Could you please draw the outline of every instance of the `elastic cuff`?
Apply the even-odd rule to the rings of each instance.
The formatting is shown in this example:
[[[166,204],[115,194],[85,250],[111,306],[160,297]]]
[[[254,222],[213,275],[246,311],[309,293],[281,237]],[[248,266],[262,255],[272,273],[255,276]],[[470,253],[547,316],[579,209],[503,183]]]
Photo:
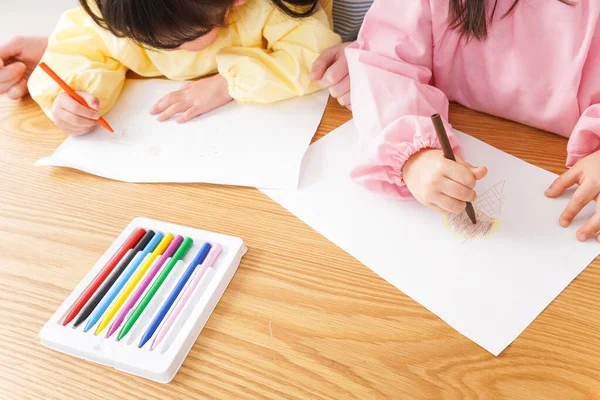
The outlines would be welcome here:
[[[419,152],[426,149],[439,149],[441,148],[437,138],[429,135],[424,136],[417,133],[413,138],[413,142],[405,142],[397,144],[391,144],[387,143],[380,146],[379,151],[380,159],[387,163],[391,166],[391,170],[390,174],[391,182],[399,186],[405,186],[402,169],[404,165],[410,157]]]

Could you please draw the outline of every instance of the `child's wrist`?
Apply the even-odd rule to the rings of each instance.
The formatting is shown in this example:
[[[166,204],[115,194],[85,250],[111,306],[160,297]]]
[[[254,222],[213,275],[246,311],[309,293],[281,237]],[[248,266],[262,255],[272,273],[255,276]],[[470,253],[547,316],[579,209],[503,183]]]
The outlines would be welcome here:
[[[422,157],[428,153],[434,151],[441,152],[441,150],[432,148],[423,148],[412,155],[410,156],[402,167],[402,171],[404,175],[407,169],[410,169],[412,165],[416,162]]]

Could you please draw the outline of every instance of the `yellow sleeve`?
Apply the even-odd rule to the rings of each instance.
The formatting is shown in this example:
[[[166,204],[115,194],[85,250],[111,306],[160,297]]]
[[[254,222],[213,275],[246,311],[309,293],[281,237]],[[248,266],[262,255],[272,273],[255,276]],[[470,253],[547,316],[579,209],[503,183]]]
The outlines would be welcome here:
[[[264,48],[246,47],[230,47],[223,50],[216,56],[219,73],[227,79],[230,95],[239,102],[269,103],[307,94],[319,90],[319,86],[308,78],[314,61],[323,50],[341,42],[340,37],[330,30],[327,14],[321,9],[311,17],[299,19],[289,17],[278,10],[273,8],[266,20],[263,30]]]
[[[118,97],[122,88],[127,70],[121,63],[111,56],[109,45],[116,44],[109,41],[114,40],[109,32],[102,31],[82,9],[78,8],[68,11],[62,15],[56,28],[49,41],[48,47],[42,59],[49,66],[74,90],[86,92],[95,95],[100,101],[101,113],[104,114],[112,108]],[[38,68],[33,72],[28,84],[31,96],[42,108],[49,116],[54,100],[62,91],[58,85],[43,71]],[[130,51],[142,51],[132,44]]]

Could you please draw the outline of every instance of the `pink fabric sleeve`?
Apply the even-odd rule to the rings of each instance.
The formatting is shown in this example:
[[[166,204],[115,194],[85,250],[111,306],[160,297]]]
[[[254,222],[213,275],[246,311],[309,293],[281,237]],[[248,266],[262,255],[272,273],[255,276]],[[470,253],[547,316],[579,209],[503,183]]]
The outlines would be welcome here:
[[[585,157],[600,149],[600,104],[593,104],[587,108],[581,116],[569,140],[567,147],[567,167],[572,167],[580,160]]]
[[[430,85],[432,79],[433,47],[431,13],[429,0],[412,0],[408,2],[393,0],[376,0],[366,16],[357,41],[346,50],[351,80],[351,96],[354,120],[360,136],[358,164],[351,173],[352,178],[371,190],[402,198],[412,197],[402,178],[402,167],[409,157],[425,148],[440,148],[430,117],[433,113],[440,113],[444,122],[452,145],[457,155],[461,155],[461,149],[448,121],[448,99],[442,91]]]
[[[596,66],[600,65],[600,34],[597,34],[591,41],[586,61],[582,73],[580,87],[578,95],[579,106],[582,113],[572,133],[567,146],[567,167],[571,167],[581,159],[600,149],[600,79],[598,79],[598,71]]]

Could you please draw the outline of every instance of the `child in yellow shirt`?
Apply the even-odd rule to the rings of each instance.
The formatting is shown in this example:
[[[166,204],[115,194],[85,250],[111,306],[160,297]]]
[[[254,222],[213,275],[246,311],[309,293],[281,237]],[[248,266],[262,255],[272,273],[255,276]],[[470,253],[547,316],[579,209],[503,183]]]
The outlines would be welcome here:
[[[323,50],[340,42],[340,38],[332,32],[330,19],[331,0],[322,6],[315,0],[155,0],[80,0],[83,7],[66,12],[49,40],[48,47],[42,59],[85,99],[93,110],[86,109],[60,90],[57,84],[37,68],[27,83],[32,96],[63,132],[76,135],[90,132],[96,125],[96,119],[110,110],[118,99],[128,69],[144,77],[164,76],[174,80],[189,80],[201,77],[207,78],[189,83],[162,99],[150,110],[161,122],[179,114],[177,122],[184,122],[232,101],[268,103],[306,94],[320,89],[309,77],[312,63]]]

